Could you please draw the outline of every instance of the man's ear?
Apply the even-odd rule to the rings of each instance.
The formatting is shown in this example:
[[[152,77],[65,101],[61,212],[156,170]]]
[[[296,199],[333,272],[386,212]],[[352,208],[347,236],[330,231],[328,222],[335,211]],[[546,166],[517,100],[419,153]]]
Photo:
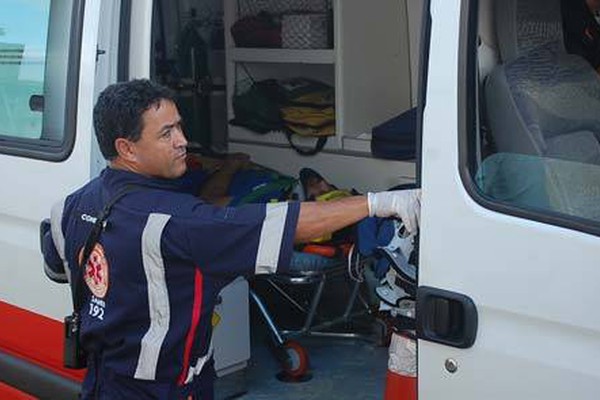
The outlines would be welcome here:
[[[115,148],[119,157],[127,161],[136,161],[136,156],[135,147],[134,143],[124,138],[116,138],[115,141]]]

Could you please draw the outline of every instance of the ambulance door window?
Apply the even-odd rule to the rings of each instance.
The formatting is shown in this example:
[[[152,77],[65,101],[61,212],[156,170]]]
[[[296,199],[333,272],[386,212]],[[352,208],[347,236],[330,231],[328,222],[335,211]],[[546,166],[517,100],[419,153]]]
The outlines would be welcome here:
[[[463,85],[459,90],[462,102],[460,155],[463,183],[480,204],[500,212],[600,235],[600,83],[597,73],[585,59],[568,54],[563,45],[560,0],[543,1],[543,7],[539,0],[516,0],[506,6],[516,8],[510,12],[497,12],[493,2],[472,0],[467,3],[469,27],[461,45]],[[523,9],[531,12],[518,15]]]
[[[74,143],[75,104],[79,58],[79,41],[84,0],[3,0],[0,16],[0,152],[13,155],[59,161],[67,157]]]

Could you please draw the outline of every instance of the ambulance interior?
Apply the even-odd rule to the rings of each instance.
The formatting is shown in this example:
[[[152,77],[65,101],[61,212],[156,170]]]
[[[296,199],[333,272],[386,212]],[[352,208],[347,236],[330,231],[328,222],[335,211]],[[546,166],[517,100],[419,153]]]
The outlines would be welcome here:
[[[373,151],[375,130],[391,120],[404,121],[419,104],[420,42],[425,0],[382,0],[374,3],[357,0],[270,1],[266,0],[156,0],[153,21],[152,78],[175,89],[191,148],[208,155],[242,152],[255,163],[295,179],[302,168],[310,167],[336,187],[364,193],[416,182],[415,142],[416,124],[411,125],[412,135],[395,126],[400,148],[414,150],[382,158]],[[595,71],[582,57],[567,54],[563,42],[560,0],[482,0],[467,2],[469,36],[459,51],[466,61],[459,95],[466,106],[461,111],[461,157],[466,157],[469,175],[482,197],[517,210],[592,219],[600,218],[598,166],[600,162],[599,126],[600,82]],[[307,315],[296,311],[301,308],[309,312],[315,289],[323,290],[315,320],[342,311],[356,286],[358,291],[352,310],[368,310],[366,320],[349,320],[328,329],[361,336],[342,339],[306,334],[291,336],[306,352],[287,347],[280,357],[272,331],[255,301],[237,300],[233,309],[250,308],[250,316],[224,317],[215,327],[215,335],[223,338],[215,353],[219,379],[216,386],[228,395],[237,392],[229,382],[236,379],[249,398],[380,398],[385,389],[389,335],[394,326],[381,317],[382,293],[376,291],[390,276],[374,276],[372,265],[361,270],[359,286],[343,261],[342,273],[324,284],[292,285],[285,290],[300,299],[294,306],[274,283],[256,278],[249,284],[277,325],[301,331]],[[238,120],[239,105],[256,82],[283,82],[300,76],[327,85],[333,94],[334,121],[328,120],[330,131],[323,148],[315,152],[320,132],[302,136],[287,119],[283,128],[257,133]],[[308,370],[299,377],[282,376],[282,359],[298,367],[309,355]],[[294,147],[317,154],[301,155]],[[247,298],[245,288],[238,293]]]
[[[296,180],[284,196],[300,200],[308,196],[299,171],[308,167],[337,189],[363,193],[414,183],[416,140],[414,133],[417,82],[422,1],[380,0],[376,7],[361,0],[260,1],[252,0],[161,0],[154,4],[152,32],[151,78],[174,89],[195,167],[211,164],[204,160],[234,153],[248,154],[253,167]],[[348,248],[332,246],[335,256],[319,254],[330,242],[314,243],[317,253],[296,251],[293,256],[307,272],[281,279],[258,277],[249,281],[250,297],[244,283],[235,282],[224,290],[215,327],[215,360],[218,377],[217,394],[220,398],[245,392],[249,398],[379,398],[384,390],[391,326],[381,317],[375,288],[385,284],[385,272],[376,278],[369,263],[355,255],[350,264],[347,260]],[[306,108],[286,110],[301,119],[273,125],[265,111],[272,111],[272,102],[251,91],[255,88],[271,88],[275,84],[294,89],[298,86],[313,86],[319,100],[307,115]],[[373,157],[370,144],[373,128],[404,114],[408,128],[400,157],[394,159]],[[264,187],[270,184],[260,181],[241,187]],[[293,105],[307,106],[306,97]],[[243,204],[248,197],[235,200],[235,204]]]

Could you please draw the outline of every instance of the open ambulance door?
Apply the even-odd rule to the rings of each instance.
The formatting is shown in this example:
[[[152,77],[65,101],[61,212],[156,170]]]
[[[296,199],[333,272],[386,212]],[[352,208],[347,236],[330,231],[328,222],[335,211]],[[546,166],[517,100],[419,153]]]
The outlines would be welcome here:
[[[534,59],[500,59],[486,79],[481,74],[482,25],[478,27],[480,8],[488,6],[494,29],[510,29],[510,24],[503,24],[497,13],[508,9],[507,17],[516,16],[515,35],[519,23],[527,23],[528,31],[518,29],[519,34],[534,34],[537,26],[554,33],[547,25],[535,24],[535,12],[544,12],[543,21],[561,29],[560,19],[549,21],[549,9],[556,6],[553,1],[517,0],[430,0],[430,46],[422,122],[421,184],[423,192],[417,303],[418,359],[418,394],[421,399],[597,399],[600,380],[600,320],[596,311],[600,301],[600,165],[573,153],[572,147],[551,147],[581,139],[581,134],[573,135],[567,123],[558,143],[549,135],[544,136],[548,150],[537,153],[511,149],[503,140],[514,132],[514,126],[532,118],[568,117],[568,112],[581,112],[581,107],[570,109],[566,101],[576,101],[577,97],[556,96],[557,92],[574,83],[577,79],[546,86],[550,78],[536,81],[533,74],[545,50],[537,48]],[[512,98],[514,107],[501,112],[496,120],[489,119],[505,103],[496,100],[505,94],[491,83],[506,72],[522,74],[519,82],[526,82]],[[555,61],[535,72],[543,73],[564,67]],[[523,107],[530,99],[538,113],[523,116],[532,109]],[[511,69],[515,62],[531,63],[529,68]],[[565,101],[555,110],[549,99]],[[541,122],[536,127],[557,127],[558,121],[548,125]],[[532,84],[538,85],[535,93],[527,93]],[[503,81],[509,89],[513,74]],[[524,136],[532,128],[525,123]],[[498,40],[511,36],[497,33]]]
[[[26,392],[41,398],[76,398],[81,373],[62,369],[63,317],[69,313],[72,306],[68,287],[51,282],[44,274],[38,233],[40,222],[49,216],[51,205],[91,178],[99,169],[97,151],[93,149],[92,110],[97,86],[116,80],[118,51],[119,21],[122,6],[118,0],[103,1],[61,0],[41,1],[10,0],[3,2],[0,17],[0,168],[2,191],[0,198],[0,357],[0,398],[19,398],[19,392]]]

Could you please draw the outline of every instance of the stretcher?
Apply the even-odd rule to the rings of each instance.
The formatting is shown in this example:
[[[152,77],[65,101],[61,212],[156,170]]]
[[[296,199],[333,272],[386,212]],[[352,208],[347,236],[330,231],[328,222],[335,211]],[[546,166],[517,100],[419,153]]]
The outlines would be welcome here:
[[[346,259],[333,259],[313,254],[299,254],[297,251],[292,259],[292,265],[296,262],[302,265],[293,265],[289,272],[284,274],[262,275],[254,277],[255,281],[262,281],[267,288],[305,317],[300,328],[282,328],[276,321],[274,314],[262,296],[253,289],[250,290],[250,295],[270,333],[274,354],[283,369],[277,376],[280,380],[289,381],[310,380],[308,351],[295,339],[307,336],[353,339],[372,341],[379,340],[376,336],[363,333],[352,329],[353,323],[360,318],[372,317],[373,323],[377,321],[372,314],[372,308],[361,292],[361,287],[366,284],[362,273],[371,260],[365,259],[349,264]],[[344,301],[343,311],[330,316],[319,315],[319,307],[322,303],[327,282],[344,282],[348,288],[348,293]],[[297,286],[307,287],[310,292],[308,306],[304,305],[297,295],[291,289]],[[298,262],[299,258],[304,261],[307,256],[313,258],[308,262]]]

